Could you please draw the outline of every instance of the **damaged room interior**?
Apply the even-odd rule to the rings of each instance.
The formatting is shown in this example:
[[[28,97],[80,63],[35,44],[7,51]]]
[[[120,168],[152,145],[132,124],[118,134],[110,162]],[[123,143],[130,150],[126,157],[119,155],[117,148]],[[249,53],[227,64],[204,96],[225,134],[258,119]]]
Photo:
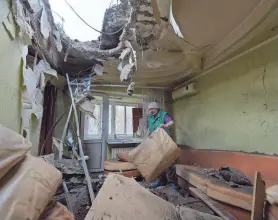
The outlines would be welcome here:
[[[0,0],[0,193],[0,220],[230,220],[278,220],[278,24],[278,0],[99,0]]]

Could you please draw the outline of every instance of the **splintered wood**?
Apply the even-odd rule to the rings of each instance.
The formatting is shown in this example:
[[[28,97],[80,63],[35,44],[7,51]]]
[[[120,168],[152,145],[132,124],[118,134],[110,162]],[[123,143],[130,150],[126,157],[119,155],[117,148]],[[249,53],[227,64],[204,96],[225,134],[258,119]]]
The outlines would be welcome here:
[[[266,195],[265,192],[265,184],[263,180],[262,179],[260,172],[256,172],[254,182],[253,198],[252,209],[251,220],[261,220],[263,219],[264,207]]]

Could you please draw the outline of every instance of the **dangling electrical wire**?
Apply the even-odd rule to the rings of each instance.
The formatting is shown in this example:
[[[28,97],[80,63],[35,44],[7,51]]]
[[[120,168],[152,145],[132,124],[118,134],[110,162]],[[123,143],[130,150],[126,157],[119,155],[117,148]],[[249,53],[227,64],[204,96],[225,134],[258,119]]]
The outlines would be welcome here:
[[[118,33],[123,30],[125,26],[123,26],[118,30],[114,32],[110,33],[107,33],[100,31],[93,27],[84,20],[75,10],[68,2],[69,1],[65,0],[66,3],[76,15],[79,19],[80,19],[89,27],[95,31],[100,33],[102,34],[109,35],[113,35]]]

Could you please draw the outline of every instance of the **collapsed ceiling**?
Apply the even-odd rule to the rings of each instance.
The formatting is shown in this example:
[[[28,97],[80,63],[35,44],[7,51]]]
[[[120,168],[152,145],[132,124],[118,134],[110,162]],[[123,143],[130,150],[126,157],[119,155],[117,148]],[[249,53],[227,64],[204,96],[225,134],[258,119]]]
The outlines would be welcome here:
[[[45,59],[56,70],[62,75],[68,74],[73,76],[90,74],[97,63],[104,66],[104,75],[94,77],[94,83],[120,83],[124,81],[138,85],[172,86],[180,82],[191,78],[200,73],[201,71],[228,57],[230,47],[234,53],[236,48],[244,47],[242,40],[244,36],[250,36],[255,29],[267,18],[273,22],[277,17],[277,4],[276,0],[247,0],[243,2],[239,0],[230,2],[228,6],[219,0],[209,4],[205,1],[176,1],[164,0],[123,0],[107,9],[104,16],[102,29],[99,39],[86,42],[70,39],[59,26],[54,24],[52,13],[48,0],[13,0],[13,7],[15,19],[23,34],[27,35],[32,41],[29,47],[29,60],[34,60],[37,54],[40,59]],[[273,32],[264,32],[270,27],[266,25],[257,35],[254,44],[273,36]],[[238,29],[242,24],[246,29]],[[269,22],[273,26],[277,23]],[[208,4],[206,8],[202,4]],[[32,61],[29,65],[33,65]]]

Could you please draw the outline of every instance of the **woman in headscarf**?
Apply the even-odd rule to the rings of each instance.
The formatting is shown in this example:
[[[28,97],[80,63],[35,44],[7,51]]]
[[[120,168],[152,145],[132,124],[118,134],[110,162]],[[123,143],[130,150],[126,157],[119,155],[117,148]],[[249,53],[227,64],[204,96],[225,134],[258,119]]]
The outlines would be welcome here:
[[[166,112],[162,110],[157,102],[150,102],[148,106],[149,115],[148,116],[148,133],[149,135],[153,132],[159,127],[164,129],[171,138],[171,132],[170,128],[174,123],[170,115]],[[176,181],[175,170],[174,165],[172,165],[168,170],[160,175],[159,180],[155,181],[151,183],[151,188],[155,188],[162,185],[166,185],[170,183],[173,188],[177,188],[176,183],[175,185]]]

